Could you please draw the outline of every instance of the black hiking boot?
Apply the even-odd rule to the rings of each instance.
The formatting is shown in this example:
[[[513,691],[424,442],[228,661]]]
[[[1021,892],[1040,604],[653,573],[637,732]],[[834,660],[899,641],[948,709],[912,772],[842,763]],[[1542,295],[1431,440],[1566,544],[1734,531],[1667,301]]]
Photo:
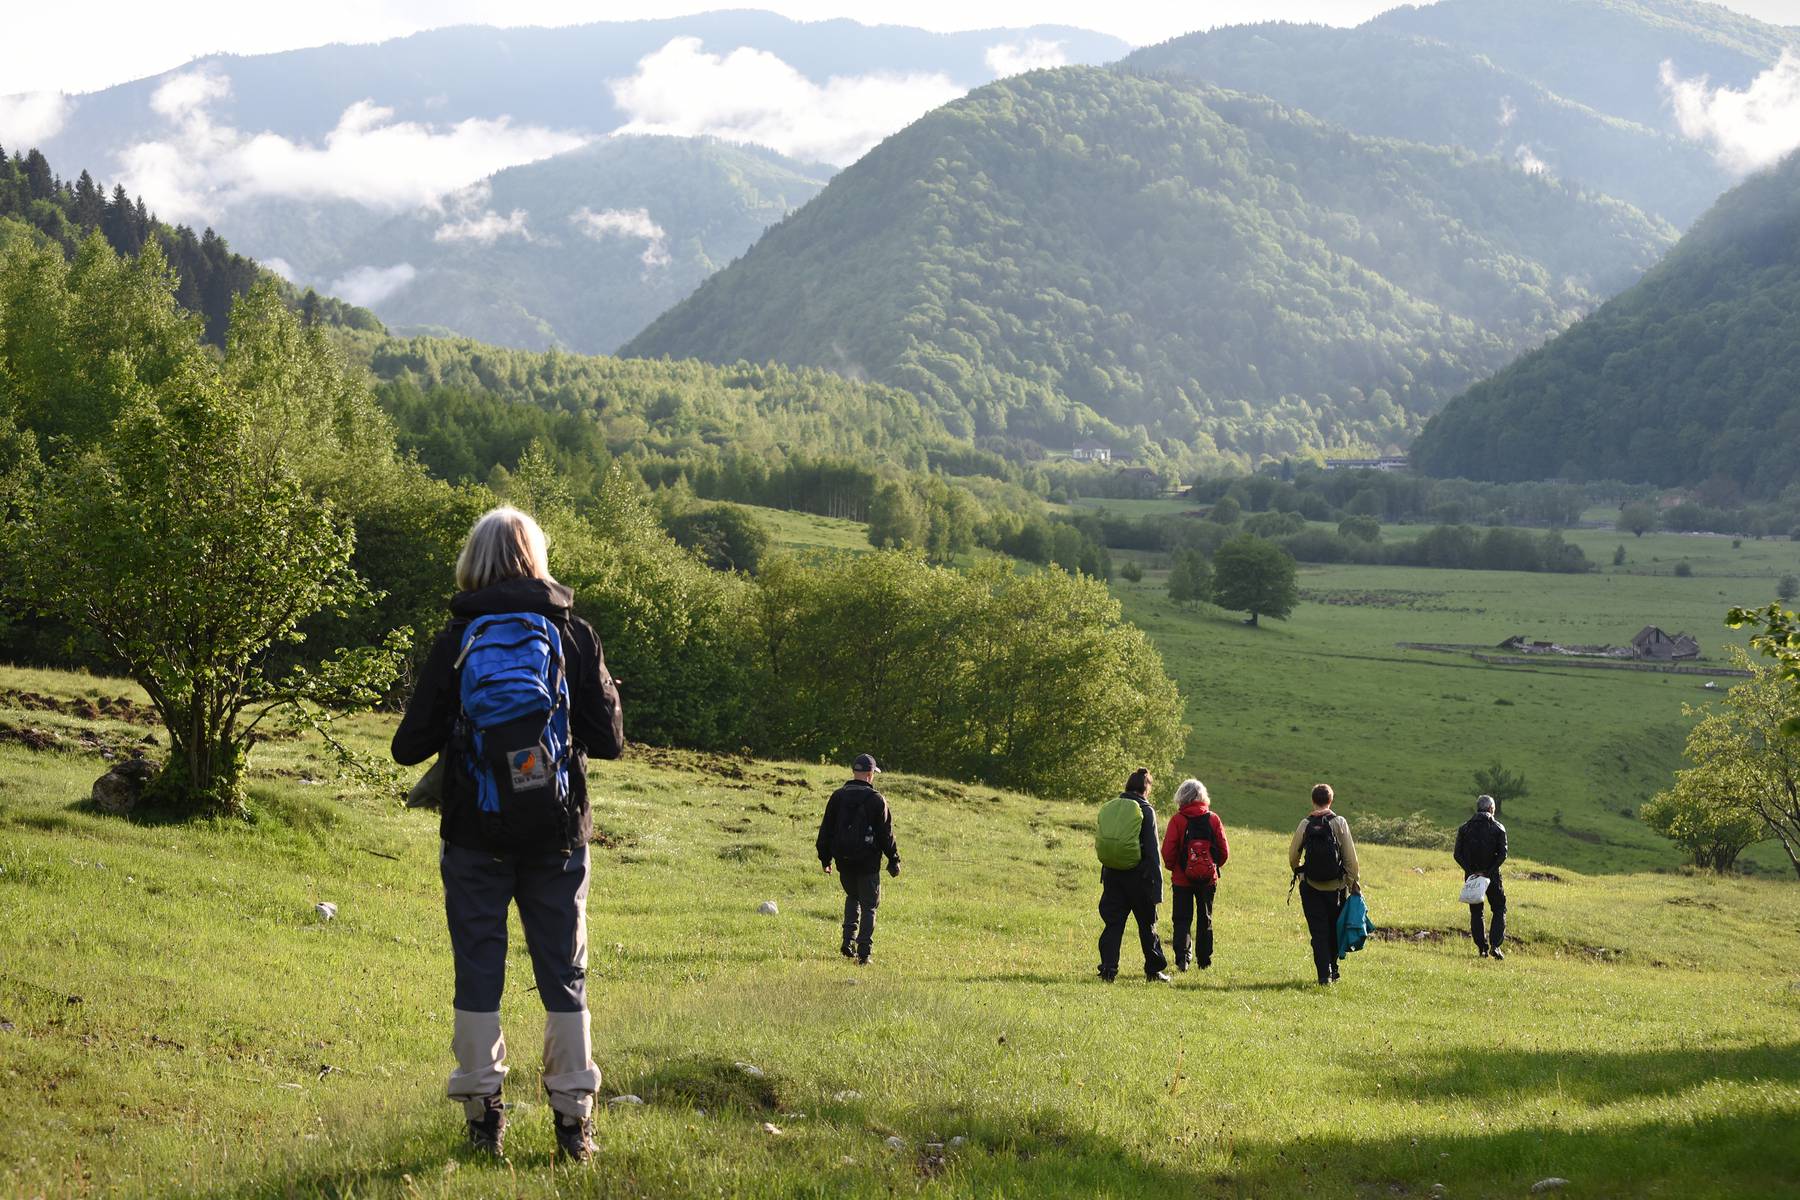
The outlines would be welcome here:
[[[1103,968],[1098,968],[1098,976],[1101,982],[1106,983],[1113,983],[1116,979],[1116,971],[1110,973]]]
[[[1491,951],[1491,957],[1497,961],[1502,960],[1506,957],[1499,947],[1494,947]]]
[[[869,965],[871,960],[871,956],[869,952],[858,952],[855,959],[856,965],[865,967]]]
[[[840,955],[848,959],[856,957],[856,953],[852,943],[848,941],[844,941],[840,946]]]
[[[1165,971],[1158,971],[1146,974],[1146,982],[1153,983],[1167,983],[1171,982],[1171,976]]]
[[[582,1164],[591,1161],[595,1148],[592,1138],[592,1118],[575,1118],[559,1112],[555,1116],[556,1155],[558,1160]]]
[[[481,1118],[466,1118],[466,1133],[470,1147],[476,1154],[498,1160],[504,1158],[504,1136],[506,1124],[501,1096],[497,1093],[479,1100],[482,1110]]]
[[[1178,958],[1175,963],[1177,971],[1185,974],[1189,968],[1189,962],[1185,959]]]

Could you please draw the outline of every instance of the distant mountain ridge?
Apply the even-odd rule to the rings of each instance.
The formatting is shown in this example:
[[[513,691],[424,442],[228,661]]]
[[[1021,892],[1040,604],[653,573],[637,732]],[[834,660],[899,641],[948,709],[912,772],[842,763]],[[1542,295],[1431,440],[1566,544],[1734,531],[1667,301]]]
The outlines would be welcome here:
[[[250,205],[239,216],[240,237],[248,245],[286,246],[283,266],[295,277],[327,289],[365,264],[392,274],[388,293],[369,303],[397,329],[449,330],[478,340],[536,350],[555,346],[583,353],[609,353],[753,243],[763,230],[819,192],[834,171],[826,165],[798,163],[767,150],[704,138],[614,136],[541,162],[511,168],[451,197],[440,210],[417,210],[384,219],[362,210],[335,209],[335,227],[310,238],[295,237],[310,211],[283,203]]]
[[[1449,150],[1355,137],[1266,100],[1124,70],[1068,68],[996,82],[927,116],[877,147],[748,252],[624,347],[623,354],[824,365],[906,388],[967,416],[960,434],[1012,435],[1054,446],[1089,428],[1138,445],[1251,461],[1259,456],[1404,445],[1443,400],[1544,339],[1651,265],[1674,233],[1628,206]]]
[[[1413,447],[1414,463],[1431,474],[1506,481],[1572,476],[1683,486],[1716,480],[1755,495],[1772,496],[1800,480],[1800,151],[1729,192],[1646,277],[1545,346],[1455,399],[1430,422]]]

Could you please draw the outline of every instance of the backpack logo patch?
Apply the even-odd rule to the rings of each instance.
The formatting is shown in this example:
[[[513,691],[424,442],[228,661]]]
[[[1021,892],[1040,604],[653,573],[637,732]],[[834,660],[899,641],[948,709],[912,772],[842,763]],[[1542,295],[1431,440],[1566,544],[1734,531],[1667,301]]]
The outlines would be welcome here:
[[[551,780],[548,761],[548,756],[540,744],[509,753],[508,759],[511,770],[511,782],[514,792],[548,786]]]

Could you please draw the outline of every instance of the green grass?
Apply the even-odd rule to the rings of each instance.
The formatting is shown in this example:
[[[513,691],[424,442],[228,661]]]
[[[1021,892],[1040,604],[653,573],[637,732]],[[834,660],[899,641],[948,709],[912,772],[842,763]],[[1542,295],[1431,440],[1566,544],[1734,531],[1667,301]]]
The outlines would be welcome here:
[[[804,513],[750,505],[733,505],[749,513],[766,526],[776,547],[804,555],[844,552],[865,553],[872,551],[868,540],[868,528],[865,523]]]
[[[7,1098],[0,1194],[363,1197],[617,1195],[1323,1196],[1522,1195],[1536,1179],[1564,1176],[1577,1196],[1793,1194],[1800,1172],[1800,947],[1791,882],[1639,874],[1596,878],[1520,860],[1508,879],[1518,943],[1504,965],[1479,961],[1461,938],[1456,873],[1443,854],[1369,846],[1365,870],[1375,920],[1396,935],[1349,959],[1339,988],[1315,990],[1297,908],[1285,906],[1285,838],[1243,827],[1240,796],[1219,788],[1235,851],[1219,898],[1217,966],[1165,988],[1093,981],[1096,885],[1087,808],[889,774],[906,872],[886,885],[874,966],[858,971],[835,955],[838,884],[818,872],[810,842],[833,768],[640,750],[593,773],[597,825],[589,979],[604,1095],[635,1091],[647,1105],[601,1112],[594,1167],[555,1171],[535,1060],[542,1020],[516,928],[504,1014],[513,1048],[511,1163],[490,1168],[458,1154],[458,1111],[441,1097],[448,1064],[450,970],[430,817],[336,782],[307,741],[258,747],[252,824],[155,825],[96,815],[79,803],[103,763],[89,751],[0,745],[0,1086]],[[102,680],[0,669],[0,722],[142,736],[142,726],[25,709],[11,692],[110,695],[128,691]],[[373,750],[392,726],[368,717],[350,735]],[[962,1136],[940,1166],[922,1147]],[[341,906],[330,924],[313,914],[320,899]],[[766,1080],[750,1084],[734,1063],[756,1063]]]
[[[1069,507],[1075,510],[1104,510],[1119,516],[1135,519],[1152,516],[1176,515],[1197,512],[1206,507],[1180,496],[1167,496],[1149,499],[1080,498]]]
[[[1304,601],[1289,620],[1248,629],[1236,614],[1205,607],[1185,612],[1166,600],[1166,572],[1152,568],[1140,585],[1114,582],[1129,617],[1151,633],[1188,701],[1193,732],[1184,763],[1239,820],[1270,829],[1289,827],[1292,804],[1319,780],[1331,782],[1348,804],[1391,816],[1420,811],[1447,827],[1467,817],[1476,769],[1494,760],[1525,773],[1533,792],[1503,814],[1516,847],[1544,861],[1600,872],[1675,866],[1679,854],[1634,817],[1639,804],[1667,785],[1692,722],[1681,709],[1716,697],[1695,677],[1587,670],[1551,663],[1518,668],[1485,666],[1466,657],[1395,649],[1398,642],[1497,644],[1514,633],[1576,643],[1624,643],[1647,623],[1696,634],[1708,659],[1724,660],[1727,646],[1747,640],[1721,623],[1731,603],[1766,604],[1781,573],[1800,570],[1800,544],[1677,535],[1624,536],[1629,562],[1611,567],[1615,532],[1579,531],[1568,535],[1605,567],[1586,576],[1346,565],[1300,567]],[[1746,857],[1750,866],[1788,872],[1780,852],[1763,846]],[[1675,578],[1672,564],[1685,557],[1695,575]]]

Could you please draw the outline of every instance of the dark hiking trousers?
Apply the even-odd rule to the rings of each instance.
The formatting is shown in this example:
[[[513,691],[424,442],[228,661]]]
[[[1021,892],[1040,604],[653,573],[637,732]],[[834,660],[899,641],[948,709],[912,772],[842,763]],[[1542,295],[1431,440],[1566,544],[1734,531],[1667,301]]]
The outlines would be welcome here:
[[[1318,982],[1326,983],[1337,976],[1337,923],[1346,895],[1343,890],[1323,891],[1302,880],[1298,887],[1309,933]]]
[[[866,870],[846,870],[840,862],[838,870],[839,879],[845,893],[842,939],[844,945],[853,947],[860,958],[870,957],[880,895],[880,864]]]
[[[1180,965],[1195,961],[1201,969],[1209,967],[1213,953],[1212,911],[1217,884],[1189,888],[1178,886],[1173,887],[1173,946],[1175,959]],[[1190,922],[1193,927],[1192,939],[1189,932]]]
[[[1110,980],[1117,976],[1122,941],[1126,920],[1135,917],[1144,960],[1144,971],[1147,978],[1165,970],[1168,964],[1156,929],[1157,904],[1148,891],[1135,881],[1113,879],[1103,876],[1103,889],[1098,909],[1104,927],[1099,940],[1099,974]]]
[[[509,907],[516,903],[530,954],[537,991],[546,1010],[544,1086],[556,1111],[585,1118],[601,1078],[593,1063],[585,990],[587,947],[585,911],[590,865],[586,846],[571,854],[504,857],[445,843],[439,858],[455,969],[453,1042],[459,1065],[450,1080],[449,1095],[468,1104],[498,1092],[507,1070],[505,1042],[498,1023],[506,969]]]
[[[1470,904],[1472,937],[1478,949],[1484,952],[1501,947],[1505,936],[1506,899],[1500,874],[1498,870],[1486,872],[1489,882],[1485,904],[1492,909],[1491,927],[1484,937],[1483,920],[1483,904]]]

